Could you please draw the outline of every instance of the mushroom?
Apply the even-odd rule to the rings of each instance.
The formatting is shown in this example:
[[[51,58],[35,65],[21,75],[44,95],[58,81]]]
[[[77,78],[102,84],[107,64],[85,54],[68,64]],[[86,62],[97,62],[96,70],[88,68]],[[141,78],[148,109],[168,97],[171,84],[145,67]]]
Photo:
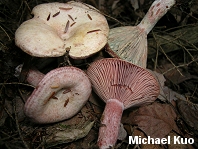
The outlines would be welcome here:
[[[107,38],[109,30],[108,24],[105,17],[95,8],[89,5],[78,2],[71,1],[66,3],[60,3],[56,2],[52,3],[40,4],[33,8],[32,13],[35,16],[31,19],[26,21],[19,26],[15,33],[15,42],[17,46],[27,53],[33,56],[40,57],[56,57],[64,55],[69,50],[69,56],[75,59],[82,59],[86,58],[95,53],[99,51],[104,47],[107,42]]]
[[[111,29],[110,30],[108,41],[109,47],[107,47],[107,51],[111,56],[123,59],[136,65],[146,68],[147,54],[147,35],[152,29],[161,17],[166,14],[167,11],[175,4],[175,0],[155,0],[151,6],[147,13],[140,23],[136,26],[131,26],[119,27]]]
[[[91,81],[93,88],[98,95],[106,102],[105,108],[101,118],[101,126],[99,129],[98,145],[100,149],[106,149],[114,146],[117,140],[120,124],[121,119],[123,111],[124,110],[130,107],[140,106],[151,103],[158,97],[159,93],[159,87],[158,83],[155,78],[150,72],[144,69],[133,64],[120,59],[114,58],[108,58],[102,59],[94,62],[88,67],[87,73]]]
[[[28,76],[29,80],[33,78],[30,76],[39,77],[35,84],[36,87],[26,102],[24,108],[24,112],[26,116],[30,118],[33,122],[38,123],[48,123],[57,122],[66,119],[70,118],[76,114],[84,105],[87,101],[91,93],[91,84],[87,75],[80,69],[75,67],[69,66],[71,67],[63,67],[57,68],[49,72],[42,78],[42,74],[35,71],[30,72]]]

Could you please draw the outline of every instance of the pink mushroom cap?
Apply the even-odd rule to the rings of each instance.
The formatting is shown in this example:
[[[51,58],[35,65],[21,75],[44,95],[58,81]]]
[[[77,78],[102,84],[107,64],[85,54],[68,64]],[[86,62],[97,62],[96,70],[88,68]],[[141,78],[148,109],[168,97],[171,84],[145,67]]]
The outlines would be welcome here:
[[[133,106],[139,106],[151,103],[156,100],[159,94],[159,87],[158,83],[153,75],[147,70],[133,64],[120,59],[112,58],[106,58],[93,62],[88,69],[87,73],[91,81],[93,88],[98,95],[106,102],[106,106],[101,119],[102,126],[100,128],[99,133],[98,144],[101,149],[103,149],[111,147],[115,144],[117,140],[121,117],[122,117],[123,110]]]
[[[70,118],[79,112],[88,100],[91,93],[91,84],[89,79],[85,73],[81,69],[74,67],[61,67],[51,71],[44,76],[38,84],[34,90],[31,95],[26,102],[24,108],[25,115],[30,118],[33,122],[40,123],[49,123],[56,122]]]

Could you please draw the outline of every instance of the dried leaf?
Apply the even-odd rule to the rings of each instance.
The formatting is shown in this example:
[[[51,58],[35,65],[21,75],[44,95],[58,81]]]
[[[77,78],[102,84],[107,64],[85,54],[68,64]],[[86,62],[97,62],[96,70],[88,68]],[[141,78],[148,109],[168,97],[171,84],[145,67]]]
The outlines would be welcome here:
[[[139,4],[138,0],[130,0],[130,2],[135,11],[138,9],[139,9]]]
[[[164,83],[166,80],[164,77],[164,75],[159,73],[158,72],[149,70],[149,72],[150,72],[155,76],[156,80],[158,80],[160,88],[160,93],[158,97],[158,99],[159,99],[164,102],[167,100],[170,102],[172,102],[172,100],[182,99],[185,100],[187,99],[182,95],[176,92],[164,85]]]
[[[188,101],[182,100],[177,100],[177,103],[178,109],[180,112],[180,113],[184,119],[187,124],[192,128],[194,129],[194,132],[197,136],[198,134],[198,114],[197,116],[198,110],[198,105],[196,104],[194,104]]]
[[[163,89],[163,97],[162,95],[157,98],[161,99],[164,98],[170,102],[172,102],[173,99],[175,101],[179,99],[186,100],[186,99],[187,98],[182,95],[176,92],[165,86]]]
[[[85,137],[81,143],[82,144],[80,144],[82,149],[93,149],[97,147],[94,147],[98,145],[96,143],[98,136],[98,130],[91,129],[87,136]]]
[[[118,140],[124,140],[126,138],[127,134],[126,130],[124,128],[123,124],[121,123],[119,131]]]
[[[145,134],[154,138],[163,138],[167,135],[168,135],[171,130],[173,130],[177,132],[179,132],[179,130],[175,122],[176,116],[177,116],[175,112],[171,106],[167,104],[162,104],[155,102],[151,105],[140,107],[137,111],[130,113],[130,114],[128,118],[124,120],[124,123],[128,123],[134,125],[138,125],[138,126]]]
[[[192,2],[191,8],[190,6],[191,12],[193,12],[194,14],[198,14],[198,8],[197,10],[198,5],[198,1],[195,0],[193,1]]]
[[[4,104],[0,104],[0,126],[3,126],[5,122],[5,121],[8,116],[7,112],[10,112],[8,113],[12,114],[12,105],[11,101],[5,100],[5,103]]]
[[[166,95],[165,95],[163,90],[164,86],[164,83],[166,80],[163,75],[164,74],[161,74],[155,71],[153,71],[149,69],[146,69],[150,72],[151,72],[158,82],[160,87],[160,93],[158,97],[160,100],[165,102],[167,99],[166,100]]]
[[[14,109],[12,105],[13,105],[11,101],[7,100],[5,100],[4,104],[0,105],[0,126],[3,126],[5,122],[7,117],[12,116],[14,113]],[[15,96],[17,97],[12,100],[15,102],[16,111],[16,115],[19,122],[23,120],[24,120],[25,116],[23,110],[24,103],[23,102],[20,98],[19,96]]]
[[[141,149],[163,149],[165,148],[157,144],[142,144],[140,145]],[[133,135],[134,136],[141,136],[141,138],[147,138],[147,137],[141,130],[135,129],[134,128]]]
[[[161,62],[160,67],[155,71],[159,72],[164,73],[165,78],[169,78],[167,79],[169,80],[175,84],[179,84],[183,82],[193,78],[197,79],[198,77],[190,74],[187,69],[186,71],[184,67],[182,68],[176,68],[178,69],[174,68],[174,66],[169,62],[167,61],[169,60],[165,60]]]
[[[93,122],[89,122],[87,123],[83,126],[79,128],[71,129],[66,127],[64,130],[60,129],[57,129],[57,131],[53,131],[53,133],[48,136],[47,135],[46,141],[46,145],[47,143],[48,147],[54,146],[58,144],[68,143],[74,141],[75,141],[84,137],[88,134],[92,127],[93,127],[94,121]]]
[[[168,149],[195,149],[189,144],[174,144],[174,136],[178,137],[176,136],[178,136],[175,132],[171,132],[170,134],[169,132],[170,140],[170,144],[168,144]]]

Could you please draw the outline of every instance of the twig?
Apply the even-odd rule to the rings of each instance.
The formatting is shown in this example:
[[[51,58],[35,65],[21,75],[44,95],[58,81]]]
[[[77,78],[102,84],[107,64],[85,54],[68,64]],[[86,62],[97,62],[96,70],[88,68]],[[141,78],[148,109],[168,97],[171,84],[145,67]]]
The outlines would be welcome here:
[[[186,47],[176,42],[175,43],[175,39],[176,39],[180,40],[178,42],[181,40],[186,42],[192,46],[194,47],[192,48],[195,48],[198,52],[198,48],[193,44],[192,44],[185,40],[183,40],[180,38],[175,38],[174,40],[170,40],[163,37],[164,36],[160,36],[156,35],[159,37],[168,41],[169,42],[173,43],[183,48],[190,56],[193,61],[194,59],[194,58],[192,54],[190,53],[188,49],[186,49]]]
[[[194,62],[198,61],[198,57],[197,59],[195,59],[186,64],[182,64],[177,66],[173,65],[175,66],[171,68],[164,72],[163,71],[163,75],[172,70],[176,68],[177,69],[181,67],[184,67],[189,65]]]
[[[180,71],[172,61],[168,56],[163,49],[161,45],[158,44],[156,38],[155,34],[154,33],[153,36],[157,44],[161,50],[164,55],[165,55],[167,59],[174,67],[175,69],[176,67],[176,69],[180,74],[182,77],[183,75]],[[155,66],[157,65],[156,63]],[[164,74],[164,73],[163,72],[163,74]]]
[[[0,85],[3,85],[1,86],[6,85],[22,85],[31,87],[36,88],[32,85],[23,83],[16,82],[13,82],[9,83],[0,83]]]
[[[194,24],[186,24],[188,25],[183,25],[170,28],[165,30],[164,32],[168,32],[176,29],[180,29],[186,27],[193,26],[194,27],[198,25]]]
[[[11,40],[10,36],[8,34],[3,28],[1,25],[0,27],[6,35],[8,37],[9,41]]]
[[[159,46],[157,42],[155,43],[157,44],[156,48],[157,46],[155,59],[154,66],[154,70],[156,70],[158,61],[159,51],[159,47],[158,49]],[[154,34],[152,30],[152,33],[155,40],[156,41],[155,35]]]
[[[163,33],[170,36],[174,38],[174,39],[174,40],[171,39],[170,41],[169,39],[162,37],[164,36],[156,35],[157,36],[168,41],[167,44],[169,42],[173,43],[181,47],[185,47],[184,46],[179,44],[176,42],[174,42],[175,40],[176,39],[181,40],[183,42],[185,42],[194,48],[196,48],[194,49],[198,51],[198,49],[194,44],[190,43],[186,40],[179,38],[183,36],[182,35],[186,33],[187,32],[185,32],[179,36],[175,37],[175,36],[165,32],[161,32]],[[166,44],[166,43],[162,43],[165,44]],[[159,32],[160,32],[160,31],[159,30]]]
[[[108,15],[93,7],[91,7],[85,3],[81,2],[81,3],[85,5],[91,10],[93,10],[111,19],[114,20],[122,25],[123,25],[125,24],[121,22],[115,18]]]
[[[23,102],[24,104],[25,102],[25,100],[22,93],[21,92],[21,91],[18,87],[18,90],[20,97]]]
[[[16,111],[16,99],[13,103],[13,107],[15,116],[15,120],[18,132],[19,135],[26,149],[30,149],[29,148],[26,142],[25,142],[21,132],[18,120],[18,117]]]
[[[3,108],[8,115],[10,116],[13,121],[14,121],[14,119],[12,115],[8,110],[7,108],[3,106]]]
[[[197,88],[197,83],[194,90],[194,91],[191,97],[193,97],[196,92]]]
[[[8,137],[1,138],[1,141],[4,142],[7,140],[11,139],[15,139],[13,138],[19,135],[16,133],[12,135],[8,134],[5,132],[1,130],[0,131],[1,133],[7,136]]]
[[[8,49],[8,47],[6,47],[1,41],[0,43],[2,46],[3,47],[6,49]]]
[[[188,13],[184,11],[181,11],[184,13],[193,18],[197,21],[198,21],[198,18],[195,17],[191,14],[193,13]]]
[[[30,13],[31,13],[31,10],[26,0],[23,0],[23,1],[27,7]]]

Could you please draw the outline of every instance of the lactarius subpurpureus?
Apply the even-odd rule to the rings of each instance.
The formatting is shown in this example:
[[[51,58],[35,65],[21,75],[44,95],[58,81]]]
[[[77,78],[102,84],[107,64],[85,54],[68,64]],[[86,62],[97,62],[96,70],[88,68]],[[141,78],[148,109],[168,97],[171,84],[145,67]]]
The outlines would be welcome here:
[[[147,35],[152,29],[161,17],[165,15],[168,10],[175,4],[175,0],[155,0],[142,20],[137,26],[129,26],[119,27],[111,29],[110,30],[108,41],[109,46],[107,49],[107,51],[111,56],[123,59],[136,65],[146,68],[147,54]]]
[[[66,3],[57,3],[59,2],[40,4],[33,8],[32,13],[34,16],[33,18],[22,23],[16,31],[15,36],[15,42],[17,46],[30,55],[37,57],[58,57],[64,55],[68,50],[69,56],[75,59],[82,59],[86,58],[99,51],[106,45],[108,36],[109,30],[108,24],[105,17],[98,10],[92,6],[79,2],[71,1]]]
[[[133,64],[120,59],[114,58],[108,58],[102,59],[94,62],[88,67],[87,73],[91,81],[94,90],[100,97],[102,99],[106,102],[105,108],[101,118],[101,126],[99,130],[98,145],[101,149],[106,149],[114,146],[117,140],[123,110],[133,106],[139,106],[151,103],[158,97],[159,91],[159,87],[158,83],[151,73],[147,71],[147,70]]]
[[[36,81],[35,85],[36,87],[26,102],[24,108],[25,115],[30,118],[33,122],[38,123],[49,123],[56,122],[70,118],[79,112],[88,100],[91,93],[91,84],[89,79],[85,73],[80,68],[72,67],[63,67],[57,68],[49,72],[42,78],[43,76],[39,74],[41,82]],[[34,76],[37,76],[37,72],[34,70]],[[28,78],[32,81],[32,79]]]

